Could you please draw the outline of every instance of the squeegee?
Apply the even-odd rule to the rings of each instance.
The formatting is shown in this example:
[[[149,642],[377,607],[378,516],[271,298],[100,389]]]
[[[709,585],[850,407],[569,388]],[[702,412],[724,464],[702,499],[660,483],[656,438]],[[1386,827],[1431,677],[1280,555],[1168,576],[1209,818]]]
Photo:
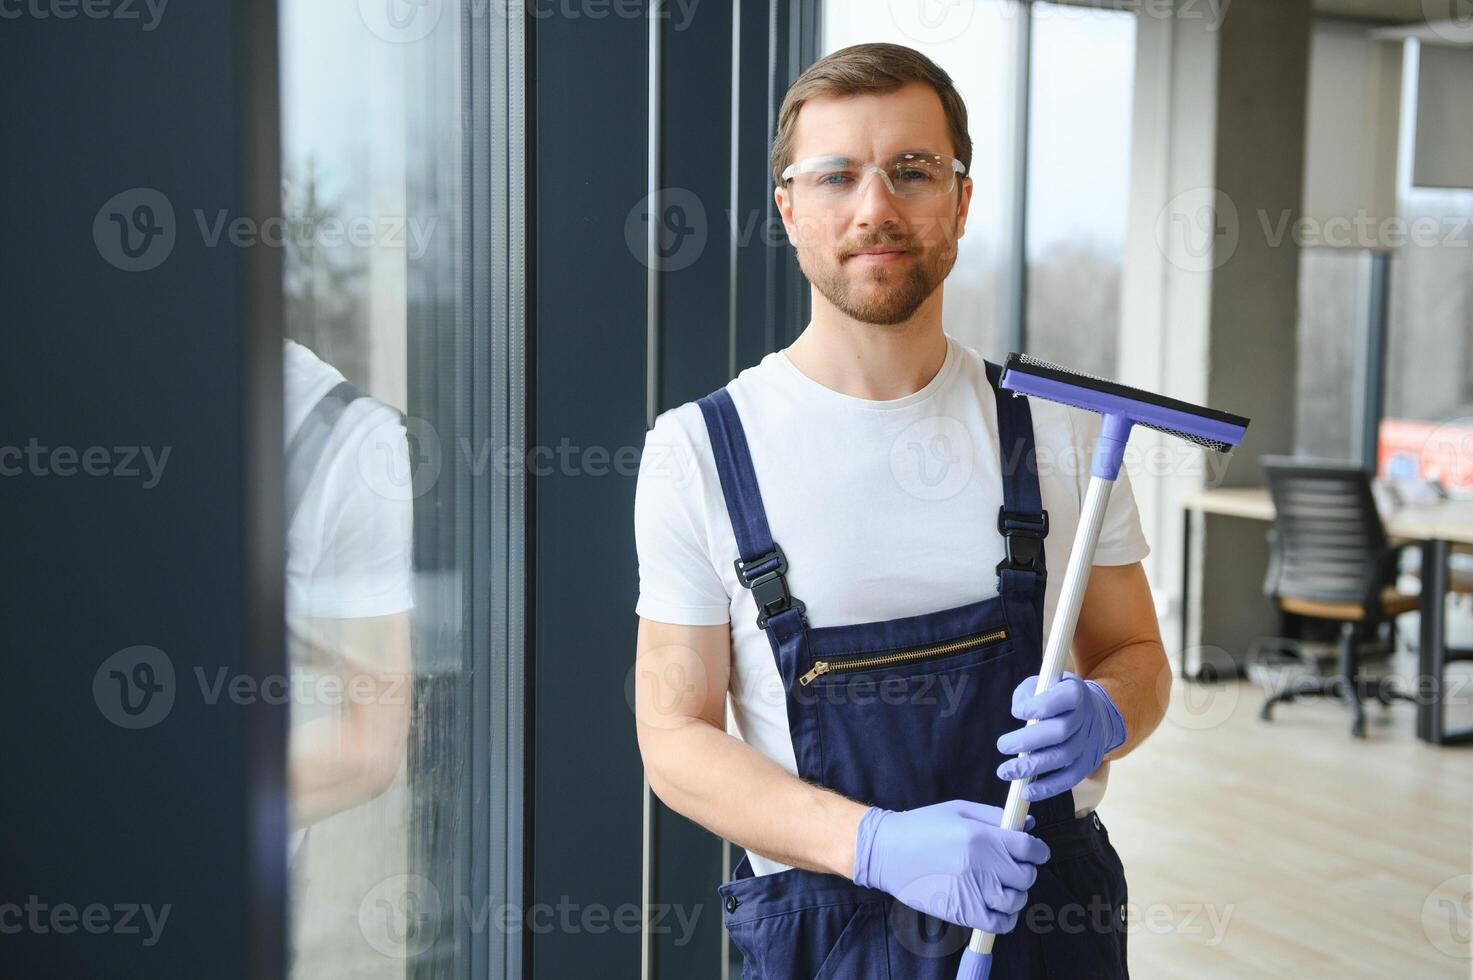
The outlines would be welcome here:
[[[1023,395],[1064,403],[1103,416],[1091,463],[1091,474],[1034,694],[1043,694],[1060,678],[1072,640],[1110,493],[1117,478],[1130,432],[1137,425],[1154,429],[1219,453],[1228,453],[1242,441],[1249,419],[1132,388],[1015,352],[1005,362],[999,385],[1016,396]],[[989,975],[995,935],[975,929],[960,964],[957,980],[985,980]],[[1024,828],[1028,807],[1022,791],[1033,779],[1030,775],[1011,782],[1000,826],[1017,831]]]

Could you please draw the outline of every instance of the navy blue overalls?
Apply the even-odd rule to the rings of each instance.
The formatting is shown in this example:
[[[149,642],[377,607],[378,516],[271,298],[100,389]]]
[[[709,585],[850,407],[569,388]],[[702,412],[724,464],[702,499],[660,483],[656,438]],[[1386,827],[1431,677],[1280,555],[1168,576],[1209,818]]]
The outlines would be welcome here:
[[[771,535],[739,415],[725,387],[700,399],[740,557],[735,560],[738,580],[752,591],[782,679],[799,777],[868,804],[901,811],[957,798],[1004,806],[1009,784],[997,777],[997,737],[1023,724],[1011,716],[1011,693],[1023,679],[1040,671],[1045,577],[1043,539],[1048,529],[1037,476],[1031,416],[1027,400],[998,388],[999,366],[985,363],[996,398],[1002,461],[1022,460],[1002,473],[1004,502],[998,518],[1009,556],[997,566],[999,594],[966,605],[887,621],[809,628],[803,603],[787,590],[787,558]],[[744,978],[773,980],[953,980],[970,931],[909,909],[882,891],[858,886],[846,877],[797,869],[755,877],[745,856],[729,882],[719,887],[726,927],[745,958]],[[1032,804],[1036,834],[1051,850],[1013,931],[996,939],[992,980],[1125,978],[1124,870],[1097,815],[1075,818],[1072,792]]]

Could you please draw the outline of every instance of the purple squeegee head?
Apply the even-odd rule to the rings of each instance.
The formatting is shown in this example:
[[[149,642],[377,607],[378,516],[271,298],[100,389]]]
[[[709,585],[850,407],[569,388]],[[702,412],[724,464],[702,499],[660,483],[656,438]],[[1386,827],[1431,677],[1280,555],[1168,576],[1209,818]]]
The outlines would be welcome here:
[[[1092,475],[1111,480],[1116,479],[1132,425],[1142,425],[1195,443],[1212,451],[1226,453],[1241,442],[1249,422],[1247,418],[1148,392],[1075,371],[1023,354],[1011,353],[1006,360],[1000,382],[1002,387],[1016,393],[1060,402],[1100,414],[1103,420],[1092,462]]]

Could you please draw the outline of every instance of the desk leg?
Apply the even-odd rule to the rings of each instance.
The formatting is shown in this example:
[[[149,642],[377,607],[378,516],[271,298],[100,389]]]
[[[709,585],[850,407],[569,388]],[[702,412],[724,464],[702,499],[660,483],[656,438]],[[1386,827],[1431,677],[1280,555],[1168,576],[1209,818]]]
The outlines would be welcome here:
[[[1420,627],[1418,682],[1416,708],[1418,738],[1432,744],[1441,744],[1443,740],[1443,720],[1442,687],[1445,647],[1445,603],[1448,585],[1449,543],[1443,540],[1422,541],[1421,594],[1419,601]]]
[[[1180,643],[1179,650],[1180,666],[1179,675],[1184,681],[1193,679],[1188,673],[1187,665],[1188,631],[1188,620],[1190,604],[1192,550],[1193,516],[1191,508],[1183,508],[1182,565],[1182,582],[1180,620]]]

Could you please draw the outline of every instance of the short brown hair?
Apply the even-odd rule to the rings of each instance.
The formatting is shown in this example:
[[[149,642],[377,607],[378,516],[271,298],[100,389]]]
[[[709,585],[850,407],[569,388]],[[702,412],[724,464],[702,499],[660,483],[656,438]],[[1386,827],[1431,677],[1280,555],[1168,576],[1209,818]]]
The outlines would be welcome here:
[[[903,45],[876,42],[853,45],[833,52],[813,64],[788,89],[779,112],[777,132],[771,147],[770,161],[774,183],[781,186],[783,170],[789,166],[798,114],[807,100],[817,96],[839,96],[892,92],[912,80],[929,84],[938,94],[946,117],[956,157],[971,171],[972,143],[968,132],[966,108],[949,75],[924,54]]]

